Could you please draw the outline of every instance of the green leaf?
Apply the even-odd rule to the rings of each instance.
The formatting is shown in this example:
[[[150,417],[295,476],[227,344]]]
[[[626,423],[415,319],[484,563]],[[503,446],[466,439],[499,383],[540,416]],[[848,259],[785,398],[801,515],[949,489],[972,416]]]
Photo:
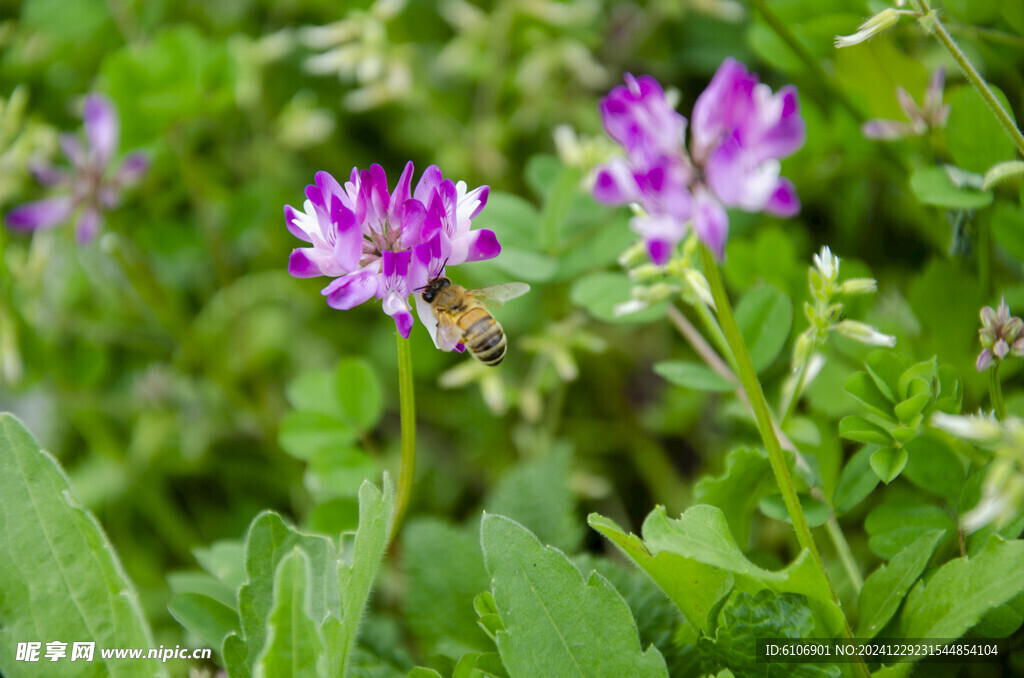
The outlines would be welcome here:
[[[1011,204],[1006,201],[998,201],[993,205],[990,222],[993,238],[1013,256],[1019,260],[1024,260],[1024,210],[1019,206]]]
[[[371,430],[377,425],[383,410],[383,398],[379,380],[371,365],[363,359],[349,358],[340,361],[337,367],[335,377],[338,391],[337,397],[344,420],[357,430]]]
[[[609,539],[653,579],[661,589],[678,608],[693,629],[703,629],[708,622],[708,615],[714,604],[732,589],[735,580],[731,573],[703,563],[668,552],[652,553],[637,535],[625,533],[614,521],[595,513],[588,516],[588,524]]]
[[[792,676],[803,678],[828,677],[837,678],[840,674],[839,668],[833,664],[815,663],[800,664],[796,663],[774,664],[757,661],[756,646],[758,638],[781,638],[804,639],[813,636],[814,624],[811,611],[804,596],[790,593],[776,594],[769,590],[762,590],[754,594],[740,593],[732,597],[722,609],[714,636],[701,638],[698,646],[705,670],[716,671],[726,666],[739,678],[762,676],[766,678],[782,678]]]
[[[867,372],[858,372],[851,375],[844,384],[844,390],[873,412],[888,420],[894,420],[892,406]]]
[[[412,519],[403,529],[402,550],[402,567],[407,583],[406,593],[403,599],[403,610],[407,624],[428,654],[442,654],[455,660],[468,652],[490,649],[490,644],[477,624],[473,609],[474,597],[490,585],[478,541],[473,534],[437,519]]]
[[[515,247],[503,246],[500,257],[494,259],[493,265],[502,271],[520,280],[535,283],[548,282],[558,271],[558,261],[547,255]]]
[[[482,519],[481,540],[486,567],[491,577],[494,600],[504,626],[496,638],[502,660],[511,678],[532,678],[536,676],[569,676],[618,678],[622,676],[668,676],[663,656],[654,647],[642,652],[636,626],[626,602],[605,578],[595,572],[586,579],[558,549],[543,546],[526,528],[505,517],[489,514]]]
[[[951,109],[946,128],[946,139],[949,152],[957,165],[972,172],[983,173],[992,166],[1003,161],[1013,159],[1015,155],[1015,145],[980,95],[973,87],[964,84],[947,98]],[[991,83],[989,88],[1012,118],[1013,110],[1003,93]]]
[[[923,204],[954,209],[974,209],[984,207],[992,203],[994,196],[990,191],[980,191],[964,187],[957,186],[943,167],[927,167],[914,170],[910,179],[910,187],[916,198]]]
[[[994,164],[984,173],[983,190],[989,190],[995,185],[1005,180],[1015,177],[1024,176],[1024,161],[1014,160]]]
[[[900,422],[907,423],[911,423],[917,415],[921,414],[932,399],[932,393],[918,393],[897,404],[894,408],[894,412]]]
[[[495,605],[492,593],[488,590],[477,595],[474,599],[473,606],[478,618],[477,622],[479,627],[490,637],[492,641],[495,640],[497,633],[504,630],[504,627]]]
[[[908,545],[925,534],[934,531],[944,531],[947,536],[956,534],[956,526],[946,511],[916,495],[901,494],[893,497],[873,509],[865,519],[865,528],[869,535],[869,548],[880,557],[888,560],[892,558]]]
[[[279,563],[274,577],[273,602],[266,626],[267,641],[254,667],[253,674],[255,678],[295,678],[304,677],[315,678],[324,672],[318,669],[324,648],[319,626],[310,617],[312,584],[309,557],[296,545]]]
[[[545,456],[537,459],[522,461],[504,473],[489,494],[484,504],[486,511],[507,516],[523,524],[545,542],[570,553],[578,549],[584,531],[576,516],[576,499],[570,487],[569,478],[572,466],[572,454],[565,445],[557,445]]]
[[[890,350],[875,350],[868,355],[865,360],[865,366],[869,374],[882,393],[890,402],[894,404],[902,399],[899,394],[899,378],[910,365],[910,360]]]
[[[0,663],[7,678],[39,675],[39,665],[14,660],[18,641],[94,641],[98,648],[155,646],[136,593],[113,548],[96,519],[81,506],[57,460],[45,452],[17,418],[5,413],[0,415],[0,570]],[[166,676],[164,668],[148,660],[102,659],[97,650],[94,662],[82,675],[127,676]]]
[[[653,367],[653,371],[675,385],[698,391],[715,392],[729,392],[737,390],[737,384],[722,377],[705,365],[696,362],[670,360],[657,362]]]
[[[883,564],[865,580],[859,599],[859,623],[856,635],[859,638],[873,638],[889,621],[895,614],[901,602],[914,583],[924,570],[944,533],[940,531],[932,531],[924,534],[898,553],[887,565]]]
[[[938,495],[947,501],[950,506],[956,506],[966,479],[966,472],[963,461],[942,439],[926,435],[922,435],[908,442],[905,446],[909,459],[902,475],[921,489]]]
[[[845,513],[853,509],[871,493],[879,482],[879,478],[871,469],[870,460],[871,454],[877,449],[873,446],[865,446],[852,457],[841,474],[834,491],[832,501],[833,507],[837,513]]]
[[[289,382],[285,390],[286,398],[293,409],[302,411],[313,412],[336,418],[343,412],[341,404],[338,400],[340,393],[335,377],[337,373],[322,369],[316,369],[302,372]]]
[[[238,614],[233,608],[216,599],[206,595],[195,593],[177,593],[171,599],[168,609],[172,616],[182,625],[201,639],[207,647],[220,648],[227,635],[233,632],[237,633],[240,629]]]
[[[764,284],[746,293],[736,306],[735,319],[750,353],[750,357],[756,371],[761,372],[771,364],[781,351],[787,341],[792,323],[793,312],[792,303],[787,295],[771,284]]]
[[[874,443],[882,445],[888,445],[892,443],[892,436],[883,428],[860,416],[852,415],[842,419],[839,424],[839,435],[846,439],[866,443]]]
[[[474,228],[486,228],[494,231],[502,245],[503,255],[495,260],[500,261],[509,247],[521,250],[538,250],[538,240],[537,236],[540,222],[540,214],[532,203],[514,194],[491,190],[489,194],[486,208],[473,220]]]
[[[886,447],[875,450],[870,457],[870,466],[880,480],[887,484],[891,483],[902,471],[908,461],[908,454],[904,447]]]
[[[762,448],[738,447],[728,453],[725,472],[719,477],[705,476],[698,481],[694,490],[694,503],[714,505],[722,510],[732,533],[740,544],[747,544],[750,524],[760,499],[775,486],[767,454]]]
[[[799,493],[798,498],[806,519],[810,527],[818,527],[826,523],[831,512],[827,504],[805,493]],[[777,493],[763,498],[759,503],[759,508],[762,513],[770,518],[791,524],[791,520],[783,498],[781,494]]]
[[[840,634],[844,624],[842,611],[833,603],[828,582],[814,563],[809,551],[804,550],[788,567],[776,572],[762,569],[747,559],[737,545],[720,510],[712,506],[698,505],[690,508],[677,520],[668,519],[665,508],[659,506],[649,514],[642,527],[643,541],[640,545],[652,556],[667,552],[731,574],[735,580],[735,591],[755,592],[766,587],[778,593],[786,592],[797,593],[807,596],[824,633]],[[675,585],[688,587],[692,591],[694,587],[682,580]]]
[[[937,359],[934,355],[931,359],[917,363],[909,367],[901,374],[897,383],[898,393],[898,399],[904,400],[917,394],[931,391],[931,384],[937,379]],[[924,387],[917,390],[912,390],[912,383],[924,381]]]
[[[353,428],[344,422],[334,417],[310,411],[293,411],[285,414],[281,422],[278,441],[281,446],[289,455],[302,460],[309,460],[319,453],[328,453],[346,448],[356,441],[357,433]]]
[[[667,307],[667,302],[660,302],[638,312],[622,315],[615,315],[615,306],[630,300],[633,283],[626,274],[601,272],[591,274],[578,279],[570,287],[570,299],[576,305],[584,309],[594,317],[605,322],[626,323],[635,323],[648,322],[662,318]]]
[[[908,595],[900,619],[900,628],[904,637],[927,638],[958,638],[979,622],[985,613],[1011,600],[1024,591],[1024,541],[1005,541],[994,534],[983,551],[975,557],[962,557],[947,562],[925,581],[919,582]]]
[[[362,448],[351,446],[336,447],[319,449],[311,456],[304,478],[305,485],[318,504],[340,498],[354,498],[363,482],[378,474],[376,463]]]
[[[444,676],[433,669],[424,667],[414,667],[407,674],[406,678],[444,678]]]

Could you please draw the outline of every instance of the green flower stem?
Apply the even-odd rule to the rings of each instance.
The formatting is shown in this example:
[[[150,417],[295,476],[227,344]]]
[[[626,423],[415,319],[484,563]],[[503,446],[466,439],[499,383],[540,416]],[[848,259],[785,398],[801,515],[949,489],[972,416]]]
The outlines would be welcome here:
[[[859,595],[863,587],[863,578],[849,545],[834,514],[831,512],[825,526],[840,561],[853,587],[855,595]]]
[[[719,323],[705,302],[699,298],[693,306],[705,327],[708,335],[714,343],[717,349],[729,364],[730,369],[734,374],[738,372],[738,366],[732,351]]]
[[[396,332],[398,356],[401,438],[401,464],[397,494],[397,502],[392,529],[391,539],[394,540],[400,529],[404,515],[408,508],[411,496],[415,469],[415,414],[414,389],[410,341]]]
[[[702,260],[716,306],[720,324],[738,365],[738,377],[753,407],[757,425],[768,452],[771,465],[801,547],[810,550],[816,561],[824,567],[798,498],[796,490],[772,422],[771,415],[761,385],[751,361],[750,356],[735,319],[713,254],[702,244],[701,248]]]
[[[998,373],[1000,366],[999,362],[995,360],[995,364],[989,371],[989,390],[991,403],[995,412],[996,417],[1000,422],[1006,419],[1006,412],[1005,405],[1001,388],[1001,384]]]
[[[799,402],[807,371],[811,359],[810,357],[806,360],[804,360],[799,372],[792,394],[779,423],[779,428],[784,428],[795,410],[797,403]],[[813,351],[810,356],[813,357]]]
[[[1024,156],[1024,136],[1016,126],[1012,118],[995,96],[985,81],[967,58],[947,31],[936,13],[932,10],[929,0],[913,0],[923,17],[925,24],[955,59],[967,78],[979,93],[992,112],[1016,146],[1019,154]]]
[[[800,545],[811,553],[814,561],[828,584],[834,604],[841,608],[841,602],[836,594],[800,504],[796,489],[782,450],[764,393],[732,311],[720,272],[717,266],[714,256],[706,246],[701,245],[701,257],[717,310],[718,319],[739,368],[737,374],[753,408],[758,429],[767,449],[770,463]],[[856,665],[858,673],[867,678],[870,674],[865,664],[860,662]],[[852,631],[844,616],[844,637],[853,638]]]

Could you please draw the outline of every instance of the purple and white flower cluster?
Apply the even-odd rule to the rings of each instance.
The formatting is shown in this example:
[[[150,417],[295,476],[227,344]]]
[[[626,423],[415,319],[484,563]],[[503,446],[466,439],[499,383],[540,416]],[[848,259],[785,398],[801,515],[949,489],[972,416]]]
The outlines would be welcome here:
[[[289,273],[295,277],[327,276],[335,278],[321,291],[332,308],[348,310],[373,298],[381,299],[384,312],[393,318],[400,334],[407,338],[414,322],[408,302],[409,295],[435,277],[444,275],[445,266],[497,257],[501,248],[493,232],[486,229],[471,230],[471,222],[485,206],[490,188],[485,185],[469,191],[465,183],[444,179],[438,166],[429,166],[412,189],[413,162],[407,164],[393,191],[389,192],[385,170],[375,163],[367,171],[354,168],[343,186],[327,171],[316,172],[313,185],[306,186],[306,198],[301,211],[287,205],[283,208],[289,232],[312,246],[294,249],[289,259]],[[433,336],[436,320],[430,307],[416,295],[418,314]]]
[[[794,216],[801,207],[792,183],[780,175],[780,161],[800,148],[806,138],[795,87],[789,85],[774,93],[741,63],[727,58],[694,105],[689,150],[685,146],[686,119],[671,107],[660,84],[651,76],[625,76],[626,86],[616,86],[599,105],[606,132],[625,149],[625,155],[597,168],[594,193],[597,200],[611,204],[637,203],[642,211],[630,224],[646,240],[651,259],[659,265],[667,262],[692,225],[701,241],[722,258],[728,233],[727,208],[735,207],[751,212],[763,211],[780,216]]]
[[[31,230],[53,227],[64,222],[81,208],[76,227],[76,235],[79,242],[84,243],[92,239],[101,226],[102,212],[116,207],[120,200],[121,190],[139,181],[148,168],[148,159],[142,154],[137,152],[128,155],[117,170],[108,173],[118,145],[120,133],[118,115],[112,103],[102,95],[93,93],[86,97],[83,108],[83,118],[87,145],[83,145],[77,136],[68,133],[60,135],[60,144],[66,156],[73,166],[71,171],[40,164],[32,168],[37,179],[44,185],[64,189],[55,196],[17,206],[7,213],[5,220],[10,229]]]

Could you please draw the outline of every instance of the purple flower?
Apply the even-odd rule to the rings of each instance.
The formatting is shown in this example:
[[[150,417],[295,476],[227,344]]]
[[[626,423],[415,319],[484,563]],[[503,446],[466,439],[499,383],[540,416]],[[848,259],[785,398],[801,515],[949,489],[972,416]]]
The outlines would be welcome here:
[[[899,86],[896,91],[898,101],[909,122],[880,119],[867,120],[862,127],[862,132],[867,138],[885,140],[894,140],[910,136],[920,136],[932,129],[945,127],[950,111],[950,106],[942,104],[945,74],[945,68],[940,66],[932,75],[925,93],[922,107],[918,105],[907,91]]]
[[[31,230],[53,227],[64,222],[81,207],[76,226],[76,237],[81,244],[90,241],[101,226],[101,213],[119,204],[121,189],[136,183],[148,169],[148,161],[142,153],[133,153],[127,156],[116,170],[108,173],[119,141],[119,123],[116,110],[105,96],[93,93],[86,97],[83,109],[84,126],[87,143],[83,145],[78,137],[70,134],[61,134],[60,144],[72,167],[71,171],[42,164],[33,167],[33,172],[43,185],[65,189],[57,195],[17,206],[7,213],[5,220],[9,228],[20,230]]]
[[[1019,357],[1024,357],[1024,322],[1018,317],[1011,317],[1009,308],[1003,298],[997,311],[986,305],[980,312],[982,327],[979,331],[979,338],[983,348],[976,361],[976,369],[980,372],[988,368],[994,360],[1003,361],[1009,354]]]
[[[597,169],[594,193],[597,200],[612,204],[637,203],[645,213],[633,219],[632,225],[646,240],[654,263],[664,264],[692,225],[698,237],[721,258],[729,230],[726,208],[735,207],[752,212],[764,211],[781,216],[794,216],[800,206],[793,183],[780,176],[780,160],[796,151],[806,140],[795,87],[788,85],[775,94],[742,64],[729,58],[720,67],[706,90],[698,97],[693,110],[689,153],[682,143],[687,120],[671,109],[659,84],[649,76],[635,77],[626,74],[627,87],[617,86],[600,104],[605,130],[626,150],[626,158],[618,158]]]
[[[407,338],[414,322],[408,302],[409,295],[435,277],[444,275],[445,266],[494,258],[501,250],[493,231],[485,229],[471,230],[471,221],[486,205],[489,189],[486,185],[468,192],[466,184],[445,179],[437,166],[428,167],[413,190],[412,186],[413,164],[408,162],[392,193],[382,166],[375,164],[367,170],[353,169],[344,187],[325,171],[316,172],[314,185],[307,186],[302,212],[287,204],[284,208],[286,224],[292,234],[313,246],[294,249],[289,259],[289,273],[296,277],[326,276],[336,278],[321,291],[330,306],[344,311],[374,298],[381,299],[384,312],[393,318],[401,335]],[[417,312],[428,329],[437,326],[432,310],[417,297]]]

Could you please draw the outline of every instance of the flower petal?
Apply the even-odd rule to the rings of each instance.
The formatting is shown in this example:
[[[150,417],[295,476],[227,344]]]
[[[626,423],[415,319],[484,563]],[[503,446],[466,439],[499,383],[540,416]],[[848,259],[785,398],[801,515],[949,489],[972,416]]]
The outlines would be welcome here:
[[[327,297],[328,306],[340,310],[348,310],[363,303],[376,295],[378,288],[377,272],[369,268],[365,268],[336,279],[323,289],[321,294]]]
[[[409,334],[414,323],[414,320],[407,303],[406,298],[396,291],[392,291],[384,298],[382,306],[385,313],[393,318],[397,329],[403,338],[408,338]]]
[[[306,242],[313,242],[303,226],[308,218],[306,213],[300,212],[291,206],[286,204],[284,207],[284,213],[286,221],[286,226],[291,234],[300,239]],[[312,209],[312,205],[307,201],[307,203]]]
[[[979,355],[976,362],[976,369],[978,372],[982,372],[990,366],[995,355],[991,349],[985,348]]]
[[[431,165],[425,169],[413,193],[413,197],[425,205],[429,205],[430,199],[434,191],[444,179],[440,169],[437,165]]]
[[[633,172],[623,158],[613,158],[610,162],[597,168],[593,192],[594,198],[600,202],[614,205],[627,203],[637,200],[639,196],[639,191],[636,179]]]
[[[695,193],[695,207],[693,221],[695,231],[699,239],[721,259],[724,258],[724,249],[728,234],[728,216],[721,203],[705,191],[701,190]]]
[[[114,178],[115,183],[121,186],[129,186],[137,183],[148,170],[149,166],[149,160],[147,156],[139,151],[128,155],[123,161]]]
[[[333,195],[331,201],[331,221],[335,231],[335,238],[333,252],[333,259],[345,273],[357,269],[362,253],[364,238],[360,227],[353,212],[342,204],[341,196]]]
[[[101,167],[105,167],[115,152],[119,136],[119,121],[113,105],[108,98],[100,94],[94,93],[86,97],[83,109],[84,126],[93,156],[97,164]]]
[[[9,228],[20,230],[31,230],[56,226],[66,220],[70,215],[76,204],[71,196],[60,196],[22,204],[14,208],[7,213],[5,221]]]
[[[83,211],[76,226],[76,238],[79,244],[85,244],[91,240],[99,229],[101,224],[101,216],[99,211],[93,207],[87,207]]]
[[[295,248],[290,255],[288,270],[289,274],[297,278],[306,278],[327,275],[333,263],[333,255],[331,251],[314,247],[308,248]]]
[[[801,206],[795,187],[791,181],[785,178],[779,178],[777,185],[764,207],[765,211],[776,216],[787,217],[792,217],[799,213]]]
[[[914,134],[914,130],[910,124],[897,121],[881,119],[870,119],[863,124],[861,129],[864,136],[869,139],[888,140],[897,140]]]
[[[466,262],[486,260],[494,258],[500,254],[501,248],[494,232],[488,229],[478,229],[451,240],[451,250],[448,265],[456,265]]]

